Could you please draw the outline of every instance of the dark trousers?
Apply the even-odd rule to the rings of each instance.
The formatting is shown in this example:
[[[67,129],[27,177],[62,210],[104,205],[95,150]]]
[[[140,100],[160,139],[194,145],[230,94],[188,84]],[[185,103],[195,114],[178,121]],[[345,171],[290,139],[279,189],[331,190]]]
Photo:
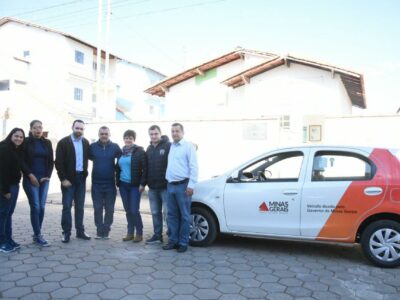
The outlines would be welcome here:
[[[97,230],[98,235],[108,234],[111,228],[113,221],[114,210],[116,198],[116,188],[114,183],[106,184],[99,184],[93,183],[91,191],[93,203],[94,213],[94,219]]]
[[[0,194],[0,243],[8,243],[12,238],[12,216],[14,212],[16,205],[17,200],[19,191],[19,185],[10,186],[11,199],[6,199],[3,194]]]
[[[79,234],[84,232],[83,218],[84,216],[84,209],[86,186],[86,179],[83,174],[77,174],[74,179],[71,187],[65,187],[61,186],[62,194],[62,202],[63,206],[62,213],[61,225],[64,233],[69,234],[71,233],[72,223],[72,213],[71,215],[72,204],[74,201],[74,207],[75,227],[78,235]]]

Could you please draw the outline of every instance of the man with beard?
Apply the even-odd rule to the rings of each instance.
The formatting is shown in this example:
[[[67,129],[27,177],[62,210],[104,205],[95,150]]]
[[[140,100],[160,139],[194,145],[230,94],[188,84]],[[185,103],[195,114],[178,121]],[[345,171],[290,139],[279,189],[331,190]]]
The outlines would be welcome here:
[[[63,243],[68,243],[70,239],[72,224],[72,217],[71,212],[72,204],[73,200],[75,211],[74,215],[75,219],[76,237],[88,241],[91,237],[85,233],[83,222],[86,187],[86,178],[88,174],[87,167],[88,169],[89,144],[88,140],[83,137],[85,127],[85,123],[81,120],[74,120],[72,127],[72,134],[65,137],[58,142],[56,150],[56,157],[55,164],[61,184],[63,209],[61,223],[63,231],[62,240]]]

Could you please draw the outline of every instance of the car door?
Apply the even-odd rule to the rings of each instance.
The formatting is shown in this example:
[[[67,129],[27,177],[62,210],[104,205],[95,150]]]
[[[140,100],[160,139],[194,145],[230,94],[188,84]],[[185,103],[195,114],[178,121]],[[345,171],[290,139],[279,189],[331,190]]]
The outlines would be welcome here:
[[[386,190],[385,175],[382,166],[379,161],[373,162],[370,158],[371,153],[360,150],[352,149],[345,150],[341,149],[331,150],[314,148],[310,152],[310,156],[307,174],[303,188],[301,214],[301,236],[322,239],[349,240],[356,229],[356,225],[365,212],[379,204],[383,199]]]
[[[289,150],[270,154],[261,159],[249,164],[238,171],[238,178],[228,181],[225,187],[224,196],[224,207],[227,227],[231,231],[235,232],[271,235],[283,235],[298,236],[300,232],[300,211],[301,191],[305,173],[306,160],[309,149],[303,149],[299,150]]]

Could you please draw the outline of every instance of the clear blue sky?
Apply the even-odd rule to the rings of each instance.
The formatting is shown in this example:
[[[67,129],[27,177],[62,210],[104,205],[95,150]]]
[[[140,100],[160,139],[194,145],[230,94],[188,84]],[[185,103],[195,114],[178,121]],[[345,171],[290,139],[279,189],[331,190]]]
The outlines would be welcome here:
[[[394,0],[247,0],[112,0],[113,10],[111,28],[110,46],[113,53],[129,60],[149,66],[170,76],[183,69],[233,50],[237,46],[280,54],[291,54],[306,58],[325,62],[362,73],[365,77],[368,113],[394,113],[400,106],[400,7],[400,1]],[[0,0],[0,16],[12,16],[63,31],[96,45],[97,37],[97,0]]]

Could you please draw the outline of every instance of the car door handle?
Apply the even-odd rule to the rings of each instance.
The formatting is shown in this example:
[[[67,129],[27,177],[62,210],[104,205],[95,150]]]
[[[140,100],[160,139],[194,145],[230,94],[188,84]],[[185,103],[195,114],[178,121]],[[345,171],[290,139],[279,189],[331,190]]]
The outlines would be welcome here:
[[[298,191],[296,190],[284,190],[283,193],[285,195],[291,196],[299,194],[298,193]]]
[[[368,196],[374,196],[382,194],[383,190],[382,188],[378,187],[369,187],[364,189],[364,194]]]

